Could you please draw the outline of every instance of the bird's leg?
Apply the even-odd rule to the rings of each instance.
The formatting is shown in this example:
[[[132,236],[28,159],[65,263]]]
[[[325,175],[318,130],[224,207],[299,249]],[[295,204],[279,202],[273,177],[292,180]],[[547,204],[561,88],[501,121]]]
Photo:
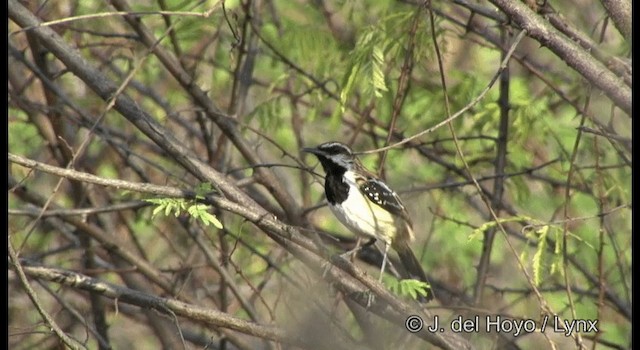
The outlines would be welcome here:
[[[385,248],[383,257],[383,261],[381,267],[380,275],[379,278],[379,282],[382,282],[382,277],[384,273],[385,268],[387,263],[388,249],[389,251],[390,244],[387,242],[385,242]]]
[[[356,244],[354,248],[346,252],[339,255],[339,256],[348,260],[352,263],[355,261],[356,254],[359,250],[372,245],[375,243],[376,239],[372,238],[364,244],[361,244],[362,240],[361,236],[357,236],[356,240]],[[323,262],[323,272],[322,276],[325,277],[328,271],[330,263],[328,262]]]
[[[383,257],[383,261],[381,267],[380,273],[378,281],[381,283],[384,272],[387,262],[388,250],[389,252],[390,245],[389,243],[385,241],[384,243],[385,245]],[[370,306],[373,300],[373,295],[370,290],[369,293],[367,303],[367,308]]]
[[[370,240],[363,244],[361,244],[362,240],[361,236],[357,236],[356,244],[354,248],[342,254],[341,253],[341,257],[345,258],[353,262],[355,258],[357,252],[362,249],[370,246],[374,244],[376,240],[375,238],[370,238]]]
[[[353,263],[355,259],[356,254],[359,249],[361,249],[361,238],[359,235],[356,239],[356,244],[354,248],[340,255],[344,258],[351,261]]]
[[[360,248],[361,239],[359,235],[356,240],[356,244],[354,248],[346,252],[339,255],[341,257],[351,261],[353,264],[355,257],[356,253],[361,247]],[[328,262],[324,262],[323,265],[323,272],[322,276],[326,278],[326,274],[328,271],[330,263]]]

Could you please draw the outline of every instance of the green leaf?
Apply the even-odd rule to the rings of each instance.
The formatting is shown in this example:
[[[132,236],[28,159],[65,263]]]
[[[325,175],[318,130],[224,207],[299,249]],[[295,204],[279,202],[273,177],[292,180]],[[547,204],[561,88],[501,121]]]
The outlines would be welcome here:
[[[162,205],[159,205],[153,210],[152,214],[152,218],[156,216],[157,214],[163,210],[163,206]]]
[[[214,215],[208,212],[208,206],[204,204],[191,200],[168,198],[162,198],[160,199],[144,199],[146,201],[157,205],[152,212],[152,218],[160,212],[164,211],[164,215],[168,216],[172,214],[176,217],[185,212],[194,219],[202,222],[205,226],[209,226],[209,224],[213,224],[216,228],[221,229],[223,228],[221,221]],[[206,185],[199,189],[205,191],[209,189]]]
[[[206,195],[213,191],[213,187],[211,183],[205,182],[201,183],[200,183],[196,186],[195,190],[196,196],[195,194],[196,199],[204,199]]]
[[[349,74],[347,77],[347,81],[340,94],[340,101],[342,113],[346,112],[347,101],[351,91],[352,90],[357,77],[360,70],[360,65],[354,65],[351,69]]]
[[[526,222],[535,221],[531,218],[526,216],[517,216],[515,217],[503,218],[499,218],[498,221],[490,221],[485,223],[472,231],[468,238],[468,242],[476,239],[480,239],[483,234],[489,229],[497,226],[498,222],[502,224],[509,222]]]
[[[416,300],[420,295],[425,297],[428,295],[430,288],[429,284],[425,282],[413,279],[408,279],[398,280],[393,278],[391,279],[385,279],[385,283],[394,294],[401,296],[406,296],[412,299]]]
[[[384,54],[381,47],[378,45],[374,45],[372,52],[371,71],[372,69],[371,83],[374,88],[374,93],[377,98],[383,97],[381,91],[388,91],[387,87],[385,82],[383,69],[384,65]]]
[[[546,249],[546,237],[549,230],[549,226],[544,224],[541,228],[536,231],[538,238],[538,242],[536,252],[533,257],[533,282],[535,286],[539,286],[542,279],[543,259],[543,255]]]
[[[207,227],[209,222],[213,224],[216,228],[221,229],[223,229],[223,227],[222,223],[218,220],[216,216],[210,213],[206,212],[202,215],[202,219],[206,226],[207,224]],[[205,221],[206,219],[206,223]]]

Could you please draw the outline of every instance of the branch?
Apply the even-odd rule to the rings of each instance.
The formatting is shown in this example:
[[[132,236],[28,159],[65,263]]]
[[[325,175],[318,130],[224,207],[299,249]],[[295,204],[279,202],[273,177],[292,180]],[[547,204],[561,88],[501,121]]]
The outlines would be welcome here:
[[[40,279],[56,282],[69,287],[76,288],[100,295],[114,300],[138,306],[147,309],[154,309],[164,314],[182,316],[214,326],[232,329],[250,335],[298,346],[306,347],[310,345],[304,339],[275,326],[264,325],[234,317],[213,309],[203,308],[174,299],[159,297],[120,286],[115,285],[107,282],[71,271],[40,266],[23,266],[24,274]]]
[[[236,121],[223,113],[216,107],[205,91],[199,88],[195,82],[195,78],[190,75],[169,52],[160,46],[152,31],[147,28],[137,17],[131,16],[123,17],[127,22],[138,34],[141,40],[154,54],[164,66],[182,86],[199,106],[203,108],[205,112],[231,141],[246,160],[251,164],[259,164],[264,163],[245,140],[236,126]],[[287,190],[271,171],[263,168],[257,168],[257,173],[262,185],[266,187],[285,211],[291,221],[296,222],[300,220],[301,209],[293,199]],[[131,10],[125,0],[112,0],[111,4],[118,9],[127,11]]]
[[[187,148],[168,131],[157,123],[150,114],[145,111],[131,98],[125,94],[114,95],[118,88],[113,82],[98,69],[87,62],[78,51],[70,46],[54,31],[48,27],[39,27],[40,20],[15,0],[8,0],[8,12],[11,19],[22,27],[35,27],[30,30],[55,57],[61,61],[90,88],[105,101],[110,101],[115,97],[115,103],[114,108],[187,170],[203,181],[209,181],[216,185],[227,196],[236,202],[247,206],[258,207],[253,200],[231,183],[225,176],[193,156],[191,151]],[[262,214],[267,213],[260,207]]]
[[[614,103],[618,107],[631,116],[631,89],[605,66],[589,54],[573,41],[567,38],[545,21],[522,2],[507,0],[489,0],[496,6],[505,13],[516,24],[527,32],[530,37],[536,40],[542,45],[547,47],[567,64],[595,86],[604,92]]]
[[[26,277],[28,270],[26,271],[20,263],[17,255],[12,245],[9,236],[8,238],[8,246],[9,260],[15,271],[20,281],[28,296],[42,317],[49,326],[51,330],[56,334],[65,345],[72,349],[80,349],[81,344],[77,341],[68,337],[64,331],[60,328],[50,315],[46,312],[41,304],[37,295],[30,285]]]
[[[602,5],[604,6],[609,16],[613,21],[616,27],[624,37],[626,39],[630,41],[632,33],[631,14],[631,0],[601,0]]]
[[[367,304],[367,298],[363,292],[362,284],[379,297],[370,311],[391,322],[403,325],[409,315],[420,315],[425,320],[433,320],[432,314],[425,310],[420,310],[417,304],[404,301],[390,292],[379,282],[341,257],[330,258],[331,263],[339,269],[326,269],[327,258],[320,256],[314,243],[303,235],[297,227],[288,225],[278,220],[272,214],[264,214],[254,207],[248,207],[219,196],[207,196],[205,201],[222,209],[239,215],[252,223],[262,230],[271,238],[310,268],[325,277],[334,287],[345,295],[363,305]],[[9,161],[43,171],[81,181],[146,193],[162,194],[166,196],[193,198],[196,194],[173,187],[137,183],[120,180],[105,179],[94,175],[48,165],[9,153]],[[166,282],[154,273],[153,268],[143,261],[126,252],[96,227],[85,223],[71,217],[63,217],[62,219],[73,224],[116,253],[133,264],[148,277],[165,288]],[[414,335],[445,349],[473,349],[472,345],[458,335],[448,330],[442,333],[432,333],[425,329],[432,324],[427,322],[424,330]]]

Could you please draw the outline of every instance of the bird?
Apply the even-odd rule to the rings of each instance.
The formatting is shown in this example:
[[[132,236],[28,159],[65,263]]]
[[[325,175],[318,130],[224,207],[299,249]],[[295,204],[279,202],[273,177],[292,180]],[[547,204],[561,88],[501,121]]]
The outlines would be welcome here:
[[[383,260],[379,278],[380,282],[387,262],[388,251],[390,247],[396,251],[407,275],[402,278],[416,279],[428,284],[426,275],[419,261],[411,249],[410,244],[415,238],[411,220],[408,213],[399,196],[381,179],[365,168],[349,146],[343,143],[335,141],[329,141],[314,147],[305,147],[301,151],[313,154],[317,157],[326,174],[324,186],[325,194],[329,207],[338,220],[358,237],[358,242],[353,250],[347,253],[352,253],[359,249],[360,237],[384,242]],[[429,288],[426,296],[419,296],[420,301],[427,302],[433,299],[433,293]]]

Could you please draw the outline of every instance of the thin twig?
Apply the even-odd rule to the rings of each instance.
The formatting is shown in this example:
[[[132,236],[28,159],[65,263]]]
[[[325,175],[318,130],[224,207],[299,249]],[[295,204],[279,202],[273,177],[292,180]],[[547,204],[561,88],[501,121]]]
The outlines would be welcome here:
[[[35,291],[31,287],[28,281],[25,273],[11,242],[10,235],[7,237],[9,258],[10,262],[20,281],[22,286],[36,308],[45,322],[51,327],[51,331],[53,331],[64,344],[74,350],[86,347],[68,336],[57,324],[44,308],[41,303]]]
[[[407,137],[398,142],[392,144],[388,146],[370,150],[363,152],[358,152],[358,154],[370,154],[385,151],[407,143],[434,131],[443,126],[448,124],[468,111],[479,102],[483,99],[493,86],[500,76],[501,72],[506,68],[509,60],[520,42],[526,36],[526,31],[522,30],[515,38],[511,46],[507,52],[498,69],[485,88],[471,101],[461,109],[458,111],[432,127],[422,131],[409,137]]]

